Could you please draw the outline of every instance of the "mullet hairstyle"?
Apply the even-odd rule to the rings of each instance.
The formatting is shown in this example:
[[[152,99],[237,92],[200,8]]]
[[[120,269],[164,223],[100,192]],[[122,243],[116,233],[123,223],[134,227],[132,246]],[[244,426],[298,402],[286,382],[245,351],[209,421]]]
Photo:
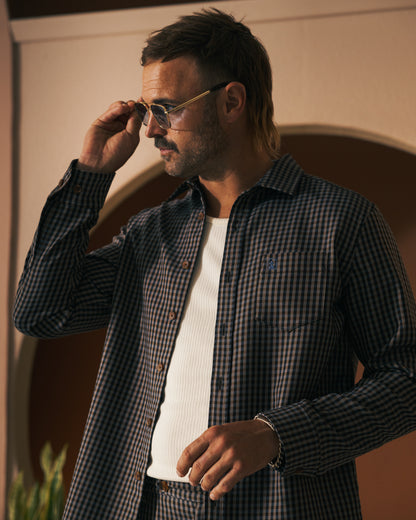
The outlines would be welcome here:
[[[272,158],[278,158],[280,149],[280,136],[276,125],[273,120],[272,81],[272,73],[267,51],[257,38],[253,36],[249,28],[232,16],[214,8],[181,17],[178,21],[150,34],[142,53],[141,62],[143,66],[155,61],[166,62],[182,56],[190,56],[195,58],[205,79],[212,82],[237,81],[245,86],[247,99],[246,103],[248,122],[253,131],[253,141],[257,151],[265,151]]]

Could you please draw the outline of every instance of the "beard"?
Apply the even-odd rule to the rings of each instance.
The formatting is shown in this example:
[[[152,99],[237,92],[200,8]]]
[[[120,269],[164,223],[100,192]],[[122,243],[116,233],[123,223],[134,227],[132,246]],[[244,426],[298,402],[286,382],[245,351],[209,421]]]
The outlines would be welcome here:
[[[162,137],[155,137],[155,146],[158,148],[165,148],[170,149],[174,152],[165,158],[165,171],[169,176],[187,179],[196,176],[212,178],[215,174],[215,170],[219,168],[223,165],[222,157],[227,147],[228,140],[224,131],[219,122],[215,103],[207,103],[204,108],[203,121],[201,128],[194,132],[192,143],[180,152],[175,142],[169,141]]]

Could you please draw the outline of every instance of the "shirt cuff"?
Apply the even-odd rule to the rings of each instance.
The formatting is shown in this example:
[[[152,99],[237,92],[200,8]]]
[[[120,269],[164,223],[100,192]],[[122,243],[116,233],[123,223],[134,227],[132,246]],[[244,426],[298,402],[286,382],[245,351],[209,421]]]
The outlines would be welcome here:
[[[100,173],[83,171],[78,169],[78,160],[74,158],[58,185],[52,192],[50,196],[52,198],[58,196],[66,202],[70,204],[94,207],[95,208],[101,208],[103,205],[115,175],[115,173],[106,174]]]

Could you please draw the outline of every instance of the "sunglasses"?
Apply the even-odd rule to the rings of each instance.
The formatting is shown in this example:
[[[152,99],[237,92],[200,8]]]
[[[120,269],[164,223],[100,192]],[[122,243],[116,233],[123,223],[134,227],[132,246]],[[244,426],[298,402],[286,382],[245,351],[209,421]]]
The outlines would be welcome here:
[[[135,107],[141,118],[144,125],[147,126],[148,124],[150,113],[150,111],[160,127],[165,130],[171,128],[171,119],[169,115],[178,111],[190,104],[206,96],[211,93],[227,86],[229,82],[222,82],[187,101],[179,105],[172,108],[168,108],[160,104],[150,104],[150,105],[143,101],[135,103]]]

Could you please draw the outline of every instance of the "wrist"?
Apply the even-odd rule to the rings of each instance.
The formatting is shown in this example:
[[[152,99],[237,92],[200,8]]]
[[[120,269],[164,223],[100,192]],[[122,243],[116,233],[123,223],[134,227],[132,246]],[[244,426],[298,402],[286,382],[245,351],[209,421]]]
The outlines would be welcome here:
[[[104,173],[113,173],[111,172],[107,172],[100,168],[98,164],[94,164],[81,156],[80,156],[77,162],[76,167],[77,170],[85,172]]]
[[[260,421],[266,425],[267,425],[270,430],[274,433],[275,438],[277,442],[277,449],[275,454],[268,463],[271,468],[276,469],[282,470],[284,457],[282,448],[282,444],[279,436],[273,424],[260,414],[257,414],[254,418],[255,420]]]

